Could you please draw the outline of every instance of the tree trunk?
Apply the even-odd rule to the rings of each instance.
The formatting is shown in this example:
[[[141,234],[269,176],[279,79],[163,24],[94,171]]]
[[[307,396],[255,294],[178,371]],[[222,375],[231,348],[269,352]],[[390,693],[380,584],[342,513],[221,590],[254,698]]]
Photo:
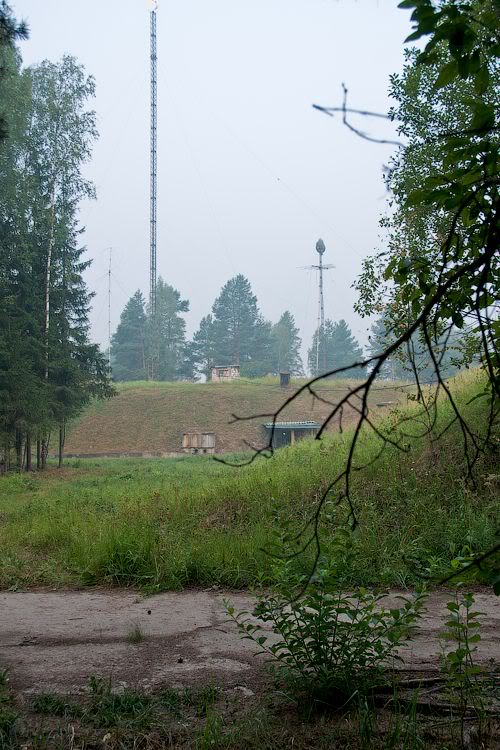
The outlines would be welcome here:
[[[48,455],[49,443],[48,438],[43,437],[41,443],[41,470],[45,470],[47,466],[47,459]]]
[[[63,464],[64,453],[65,433],[65,425],[63,421],[59,427],[59,448],[58,467],[61,468]]]
[[[18,472],[22,472],[23,464],[23,438],[22,434],[20,430],[16,430],[15,443],[16,450],[17,470]]]
[[[10,446],[6,440],[3,449],[3,456],[0,462],[0,474],[4,474],[8,472],[9,466]]]
[[[45,341],[45,379],[48,379],[49,373],[49,336],[50,314],[50,294],[51,270],[52,253],[55,235],[55,204],[56,182],[54,179],[52,190],[51,205],[51,225],[47,256],[45,287],[45,323],[44,327]]]
[[[37,438],[36,447],[36,462],[37,470],[41,470],[41,442],[39,438]]]
[[[25,468],[27,472],[31,472],[32,468],[32,455],[31,434],[29,431],[26,436],[26,442],[25,446],[26,456]]]

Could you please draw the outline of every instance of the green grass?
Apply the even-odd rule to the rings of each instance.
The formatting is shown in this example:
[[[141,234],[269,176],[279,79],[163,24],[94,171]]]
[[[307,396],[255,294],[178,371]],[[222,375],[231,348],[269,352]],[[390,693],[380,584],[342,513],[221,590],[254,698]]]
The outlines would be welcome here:
[[[419,698],[418,689],[400,703],[396,683],[393,701],[383,708],[368,702],[357,704],[355,700],[341,712],[324,711],[307,714],[281,691],[271,693],[260,690],[250,698],[239,695],[233,690],[210,686],[199,689],[165,687],[153,693],[127,688],[119,692],[114,691],[110,682],[93,677],[87,692],[77,696],[39,695],[29,704],[22,701],[15,734],[9,734],[0,748],[7,750],[22,747],[58,750],[105,747],[109,750],[123,750],[127,748],[205,750],[216,748],[231,750],[283,750],[287,748],[329,750],[432,750],[461,747],[456,724],[448,717],[432,713],[419,714],[417,706]],[[493,747],[495,726],[484,726],[478,747]],[[475,735],[479,725],[469,723]]]
[[[322,490],[343,467],[350,436],[348,432],[319,441],[306,441],[280,451],[270,460],[259,460],[249,467],[234,469],[207,458],[72,460],[62,472],[51,469],[44,475],[11,475],[0,479],[0,587],[84,585],[100,584],[141,587],[150,591],[197,585],[248,586],[270,571],[270,559],[264,550],[271,542],[274,526],[271,510],[277,505],[297,526],[309,517]],[[405,560],[412,557],[424,561],[431,557],[436,568],[443,567],[465,547],[478,552],[492,543],[499,521],[494,455],[479,462],[476,489],[464,482],[460,434],[452,428],[438,444],[410,439],[411,450],[407,455],[388,448],[378,462],[353,476],[353,497],[359,520],[356,541],[357,554],[351,571],[352,583],[406,585],[415,581],[415,573]],[[478,375],[470,375],[453,384],[459,400],[478,429],[484,424],[487,405],[484,398],[465,405],[482,387]],[[372,435],[363,434],[356,463],[365,464],[379,451],[380,441]],[[452,415],[448,407],[442,406],[438,428]],[[326,524],[322,533],[326,543],[332,530]],[[306,566],[308,561],[300,557],[296,564]]]
[[[8,671],[4,669],[0,669],[0,750],[4,748],[13,748],[16,740],[16,725],[18,718],[18,713],[13,706],[13,697],[9,687]]]

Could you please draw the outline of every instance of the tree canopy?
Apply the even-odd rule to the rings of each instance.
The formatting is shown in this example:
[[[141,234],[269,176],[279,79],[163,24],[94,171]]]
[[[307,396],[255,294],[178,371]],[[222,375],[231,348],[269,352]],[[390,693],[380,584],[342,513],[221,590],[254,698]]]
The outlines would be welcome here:
[[[146,323],[145,305],[142,293],[138,290],[127,302],[121,314],[119,323],[116,331],[112,338],[111,349],[112,372],[114,379],[118,381],[143,380],[147,378],[146,355],[145,345]]]
[[[326,319],[323,331],[317,330],[314,335],[313,342],[308,354],[309,368],[314,377],[340,368],[350,368],[338,374],[334,373],[329,377],[353,377],[358,378],[362,376],[362,371],[358,368],[349,366],[361,360],[363,356],[363,350],[353,335],[345,320],[334,322]]]
[[[304,374],[302,360],[300,354],[301,340],[298,329],[295,324],[295,320],[292,314],[287,310],[282,315],[277,323],[273,325],[271,330],[272,346],[272,367],[271,371],[276,374],[282,372],[288,372],[292,375],[300,376]]]
[[[0,142],[0,278],[0,341],[1,373],[0,430],[4,446],[4,462],[8,462],[10,448],[15,442],[18,466],[30,467],[32,438],[39,442],[37,454],[40,464],[45,465],[51,430],[58,426],[61,458],[66,423],[76,415],[92,396],[110,396],[106,363],[98,348],[90,342],[88,316],[91,298],[83,279],[83,273],[90,263],[82,258],[85,249],[80,244],[79,205],[83,197],[93,197],[93,185],[83,177],[82,168],[90,156],[92,144],[96,137],[95,116],[88,104],[94,93],[94,81],[72,57],[65,57],[58,63],[47,62],[22,70],[18,56],[11,58],[12,69],[2,85],[8,87],[11,103],[7,121],[8,137]]]

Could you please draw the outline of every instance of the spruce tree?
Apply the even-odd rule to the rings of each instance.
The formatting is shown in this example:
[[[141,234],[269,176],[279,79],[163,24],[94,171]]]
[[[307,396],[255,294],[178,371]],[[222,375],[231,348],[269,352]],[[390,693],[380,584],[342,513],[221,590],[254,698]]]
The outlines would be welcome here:
[[[17,57],[17,52],[15,44],[17,40],[28,39],[28,30],[27,25],[23,22],[18,23],[13,15],[12,10],[5,0],[0,0],[0,141],[7,137],[9,133],[8,122],[10,119],[10,112],[6,111],[5,102],[9,102],[12,106],[12,99],[4,96],[8,87],[4,88],[5,79],[11,78],[15,68],[12,64],[13,60]]]
[[[145,343],[146,325],[145,303],[142,293],[138,290],[127,302],[121,314],[119,323],[116,331],[112,338],[111,355],[113,378],[117,381],[130,381],[143,380],[147,378]]]
[[[195,333],[192,341],[190,345],[190,351],[191,359],[195,373],[203,375],[207,380],[211,380],[211,375],[212,367],[217,364],[216,359],[215,331],[213,317],[209,314],[200,321],[199,329]]]
[[[315,332],[312,345],[308,355],[309,368],[313,376],[340,368],[346,367],[362,359],[363,353],[361,346],[353,336],[351,331],[345,320],[334,322],[326,319],[323,333],[320,337],[319,348],[319,357],[317,357],[317,346],[319,331]],[[360,378],[364,376],[364,371],[359,368],[352,368],[331,377],[339,379],[346,378]]]
[[[273,353],[272,324],[259,315],[256,321],[253,332],[249,357],[242,365],[241,374],[247,377],[261,377],[271,373],[273,369]]]
[[[285,311],[282,315],[277,323],[273,325],[271,333],[272,339],[272,370],[276,375],[280,372],[288,372],[292,375],[300,376],[304,374],[300,351],[301,341],[298,328],[296,327],[294,317],[289,311]]]

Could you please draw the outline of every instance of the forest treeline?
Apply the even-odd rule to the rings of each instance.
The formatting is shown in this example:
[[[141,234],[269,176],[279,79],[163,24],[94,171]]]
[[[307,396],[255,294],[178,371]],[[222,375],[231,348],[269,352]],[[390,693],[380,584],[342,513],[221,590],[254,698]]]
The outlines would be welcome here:
[[[46,464],[51,439],[56,434],[62,460],[66,422],[75,416],[92,397],[112,394],[107,363],[98,346],[90,342],[88,316],[92,296],[84,283],[83,274],[90,261],[84,260],[78,211],[82,200],[93,196],[94,187],[83,175],[82,168],[90,157],[92,144],[97,136],[95,114],[88,106],[94,92],[94,81],[72,57],[67,56],[57,63],[47,62],[22,69],[20,56],[14,45],[15,27],[10,39],[5,24],[0,47],[0,100],[3,104],[0,152],[0,470],[6,470],[14,455],[18,468],[30,469],[33,461],[42,469]]]
[[[247,278],[239,274],[226,282],[214,302],[210,313],[203,317],[191,340],[186,337],[186,325],[183,314],[189,311],[189,301],[181,298],[181,293],[160,278],[157,285],[155,317],[151,315],[142,293],[138,289],[125,305],[111,343],[111,366],[113,379],[117,381],[133,381],[151,379],[164,381],[210,379],[213,366],[239,366],[243,377],[259,377],[287,372],[294,376],[305,376],[305,371],[300,352],[302,341],[292,313],[286,309],[276,323],[266,320],[260,312],[257,299]],[[362,379],[366,374],[363,368],[348,367],[363,358],[364,351],[344,319],[336,322],[327,319],[323,328],[315,331],[307,356],[307,370],[314,376],[336,368],[347,368],[336,377]],[[434,372],[431,361],[415,335],[412,353],[404,351],[389,359],[381,374],[388,379],[409,379],[415,364],[422,380],[432,379]],[[382,313],[373,324],[367,348],[368,355],[374,355],[383,350],[393,334],[388,316]],[[449,375],[456,369],[453,356],[458,343],[453,337],[436,350],[443,356],[443,368]]]
[[[241,374],[246,377],[257,377],[285,372],[302,377],[305,373],[300,353],[302,341],[292,313],[286,309],[277,322],[272,323],[263,317],[248,279],[240,274],[228,280],[213,303],[211,312],[202,318],[198,329],[189,341],[186,336],[186,325],[182,314],[189,311],[189,301],[181,299],[179,292],[160,278],[157,287],[155,317],[150,315],[141,291],[137,291],[127,303],[121,315],[120,321],[112,340],[111,357],[112,373],[115,380],[140,380],[152,377],[157,380],[196,379],[203,377],[209,380],[213,366],[239,366]],[[327,319],[322,332],[316,332],[308,356],[308,368],[314,375],[325,369],[333,362],[346,367],[362,356],[362,349],[344,320],[335,323]],[[353,370],[352,375],[360,378],[363,371]]]

